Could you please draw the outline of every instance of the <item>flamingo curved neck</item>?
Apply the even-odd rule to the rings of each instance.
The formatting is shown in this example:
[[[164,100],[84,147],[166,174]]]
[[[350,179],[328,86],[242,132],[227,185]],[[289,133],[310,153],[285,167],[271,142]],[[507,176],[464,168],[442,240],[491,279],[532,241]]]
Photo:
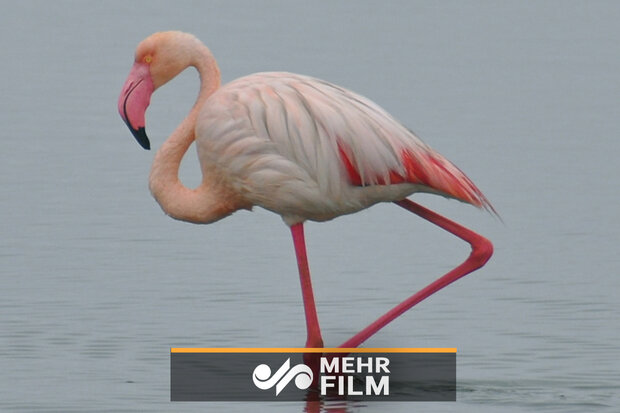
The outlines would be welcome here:
[[[196,67],[200,76],[201,85],[199,95],[189,114],[173,132],[156,153],[152,166],[149,179],[149,187],[152,194],[166,214],[176,219],[196,223],[210,223],[218,220],[234,212],[235,208],[220,201],[221,197],[215,185],[211,185],[211,179],[203,173],[202,183],[196,189],[190,189],[183,185],[178,176],[179,167],[184,155],[195,138],[195,125],[198,113],[203,103],[220,85],[220,73],[214,58],[206,47],[202,46],[197,52],[197,56],[190,65]]]

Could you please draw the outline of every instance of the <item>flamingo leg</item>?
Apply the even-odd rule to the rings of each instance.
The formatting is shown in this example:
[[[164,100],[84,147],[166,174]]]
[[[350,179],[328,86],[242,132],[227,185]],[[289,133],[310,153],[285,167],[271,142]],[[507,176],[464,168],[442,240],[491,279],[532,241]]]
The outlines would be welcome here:
[[[339,346],[347,349],[357,347],[383,327],[408,310],[426,298],[453,282],[483,266],[489,259],[493,252],[493,246],[489,240],[474,232],[422,206],[407,199],[394,202],[411,212],[420,216],[469,243],[472,247],[472,251],[467,259],[461,264],[441,277],[396,306],[367,327]]]
[[[306,347],[313,348],[317,347],[322,349],[323,343],[315,303],[311,281],[305,243],[303,223],[299,223],[291,226],[291,228],[300,278],[305,314],[307,329],[307,336]]]
[[[306,348],[323,348],[323,343],[315,303],[311,281],[305,243],[303,223],[299,223],[291,226],[291,228],[300,278],[307,330],[307,335]],[[312,369],[313,373],[312,388],[316,388],[318,384],[319,368],[321,353],[303,353],[303,362]]]

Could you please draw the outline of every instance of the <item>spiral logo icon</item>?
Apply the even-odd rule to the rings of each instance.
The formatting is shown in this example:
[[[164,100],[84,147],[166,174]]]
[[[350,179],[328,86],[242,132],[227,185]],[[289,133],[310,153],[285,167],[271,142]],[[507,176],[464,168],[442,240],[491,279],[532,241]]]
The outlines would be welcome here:
[[[312,370],[304,364],[300,364],[290,367],[290,357],[282,365],[272,376],[271,369],[267,364],[260,364],[254,369],[252,378],[255,386],[262,390],[272,389],[275,385],[276,397],[285,388],[288,383],[294,379],[296,387],[301,390],[307,389],[311,385],[313,377]]]

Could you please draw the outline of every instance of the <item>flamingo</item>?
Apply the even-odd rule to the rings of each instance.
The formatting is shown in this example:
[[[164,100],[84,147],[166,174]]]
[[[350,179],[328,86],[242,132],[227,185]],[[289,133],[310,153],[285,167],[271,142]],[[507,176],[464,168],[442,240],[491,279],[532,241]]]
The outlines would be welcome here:
[[[473,251],[464,262],[395,307],[341,345],[346,348],[357,347],[380,329],[431,294],[484,265],[492,255],[493,247],[488,239],[406,198],[417,192],[432,193],[464,202],[497,214],[488,200],[467,176],[447,159],[431,148],[379,106],[368,99],[346,89],[316,78],[285,72],[258,73],[243,77],[221,86],[219,68],[210,50],[192,34],[175,31],[155,33],[138,44],[133,65],[118,100],[118,112],[142,148],[151,149],[145,130],[145,114],[153,92],[191,65],[200,75],[200,90],[196,101],[189,113],[155,154],[149,177],[150,191],[165,213],[174,219],[203,224],[213,223],[239,210],[259,206],[280,215],[291,231],[298,266],[307,331],[306,347],[324,348],[313,294],[304,236],[304,221],[327,221],[341,215],[354,213],[380,202],[391,202],[433,223],[469,243]],[[186,187],[179,181],[178,170],[183,156],[195,140],[202,173],[202,182],[194,190]]]

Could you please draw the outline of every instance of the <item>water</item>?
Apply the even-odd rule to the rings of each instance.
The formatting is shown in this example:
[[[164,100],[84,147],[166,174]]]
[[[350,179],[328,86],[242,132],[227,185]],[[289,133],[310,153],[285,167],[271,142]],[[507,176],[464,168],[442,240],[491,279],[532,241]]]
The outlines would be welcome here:
[[[473,3],[435,2],[300,4],[285,2],[33,2],[4,4],[0,22],[2,56],[0,114],[2,148],[0,152],[0,363],[0,408],[4,411],[86,412],[91,411],[303,411],[303,403],[259,404],[171,404],[169,400],[169,347],[300,346],[305,338],[301,301],[290,234],[277,216],[261,210],[242,212],[211,226],[192,226],[165,218],[145,187],[153,153],[141,151],[116,113],[116,99],[130,67],[135,44],[155,30],[178,29],[193,32],[209,46],[219,60],[225,82],[254,71],[285,70],[313,75],[346,86],[375,100],[467,172],[491,200],[506,224],[468,206],[430,196],[415,197],[421,202],[479,231],[495,242],[496,254],[486,267],[426,301],[367,342],[368,347],[458,347],[458,402],[424,404],[382,403],[323,406],[328,410],[404,412],[416,407],[435,412],[472,411],[615,411],[619,402],[619,260],[616,248],[620,239],[618,178],[620,63],[620,8],[616,2]],[[395,303],[456,264],[468,254],[463,243],[392,205],[384,205],[325,224],[307,224],[307,238],[319,314],[327,345],[337,345]],[[146,117],[152,143],[157,147],[188,111],[196,94],[197,76],[189,71],[155,94]],[[180,174],[190,187],[200,181],[195,156],[188,156]]]

